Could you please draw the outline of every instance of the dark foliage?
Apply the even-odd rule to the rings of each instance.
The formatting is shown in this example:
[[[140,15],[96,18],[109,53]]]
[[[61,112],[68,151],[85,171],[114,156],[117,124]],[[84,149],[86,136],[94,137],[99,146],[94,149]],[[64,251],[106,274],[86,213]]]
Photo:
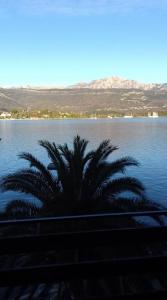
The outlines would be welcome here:
[[[14,200],[7,206],[6,213],[14,215],[25,215],[30,216],[39,214],[42,215],[60,215],[75,214],[92,213],[96,211],[104,211],[108,210],[113,211],[118,211],[136,210],[136,207],[141,209],[139,210],[148,209],[149,204],[145,198],[144,191],[144,187],[140,181],[135,178],[125,176],[124,173],[129,166],[138,166],[138,162],[134,159],[130,157],[124,157],[115,161],[108,160],[109,156],[118,148],[112,145],[109,140],[105,140],[93,151],[86,152],[88,141],[79,136],[75,136],[73,142],[73,146],[71,150],[67,144],[61,145],[57,145],[44,140],[39,141],[39,144],[46,150],[51,162],[47,167],[30,153],[21,153],[18,157],[25,160],[30,164],[29,168],[22,169],[3,178],[2,183],[3,192],[10,190],[32,195],[41,201],[41,207],[38,207],[30,201]],[[122,197],[122,192],[128,192],[128,198]],[[120,177],[115,176],[120,173],[124,174]]]

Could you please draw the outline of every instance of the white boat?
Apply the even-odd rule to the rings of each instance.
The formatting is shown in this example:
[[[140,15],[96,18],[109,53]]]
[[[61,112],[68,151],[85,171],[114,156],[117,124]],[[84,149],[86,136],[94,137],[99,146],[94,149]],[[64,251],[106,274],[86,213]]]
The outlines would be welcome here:
[[[157,112],[153,112],[152,114],[150,113],[148,113],[148,117],[154,118],[158,118],[159,117]]]

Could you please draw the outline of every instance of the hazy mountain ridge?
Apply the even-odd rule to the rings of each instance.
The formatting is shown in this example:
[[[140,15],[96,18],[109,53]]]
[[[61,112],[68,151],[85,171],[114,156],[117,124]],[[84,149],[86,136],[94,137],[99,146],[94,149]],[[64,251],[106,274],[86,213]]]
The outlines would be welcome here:
[[[116,76],[112,76],[112,77],[103,78],[103,79],[94,80],[88,83],[78,83],[69,87],[70,88],[77,88],[81,89],[81,88],[100,89],[110,89],[114,88],[123,89],[140,89],[145,90],[160,89],[164,89],[164,87],[167,91],[167,84],[149,83],[149,84],[138,82],[139,81],[125,79],[121,77]]]

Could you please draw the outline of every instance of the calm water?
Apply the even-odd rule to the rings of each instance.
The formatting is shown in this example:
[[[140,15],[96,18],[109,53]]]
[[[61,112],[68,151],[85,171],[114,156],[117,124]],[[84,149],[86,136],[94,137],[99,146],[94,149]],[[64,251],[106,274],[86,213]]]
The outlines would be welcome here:
[[[149,198],[162,204],[167,207],[167,118],[157,118],[159,119],[143,118],[129,119],[117,118],[119,119],[85,120],[53,120],[23,121],[19,120],[15,121],[4,120],[0,121],[0,136],[2,139],[0,143],[0,148],[1,156],[0,165],[1,175],[7,174],[21,167],[26,166],[25,162],[17,158],[17,154],[23,151],[28,151],[39,157],[43,161],[47,163],[48,159],[46,153],[38,144],[38,139],[46,139],[58,143],[71,142],[74,135],[78,134],[90,141],[89,148],[95,147],[104,139],[111,139],[113,144],[119,146],[119,150],[115,151],[110,159],[115,159],[121,156],[132,156],[140,162],[141,166],[129,168],[127,174],[133,175],[142,180],[146,187]],[[0,206],[3,207],[6,202],[14,196],[14,193],[2,193],[0,200]],[[17,194],[15,198],[19,199]]]

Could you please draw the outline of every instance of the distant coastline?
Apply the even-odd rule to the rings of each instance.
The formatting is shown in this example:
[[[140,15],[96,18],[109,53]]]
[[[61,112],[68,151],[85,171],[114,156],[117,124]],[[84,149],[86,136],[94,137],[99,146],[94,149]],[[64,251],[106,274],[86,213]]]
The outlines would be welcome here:
[[[52,120],[63,120],[61,121],[70,120],[90,120],[94,121],[102,119],[107,119],[111,121],[111,119],[129,119],[138,119],[140,118],[151,119],[147,116],[135,116],[131,117],[125,116],[116,116],[111,118],[107,117],[98,117],[94,118],[88,117],[76,117],[72,118],[68,117],[64,118],[8,118],[2,119],[0,117],[0,121],[39,121],[43,120],[47,121]],[[162,115],[164,116],[158,116],[161,117],[167,117],[167,115]]]

